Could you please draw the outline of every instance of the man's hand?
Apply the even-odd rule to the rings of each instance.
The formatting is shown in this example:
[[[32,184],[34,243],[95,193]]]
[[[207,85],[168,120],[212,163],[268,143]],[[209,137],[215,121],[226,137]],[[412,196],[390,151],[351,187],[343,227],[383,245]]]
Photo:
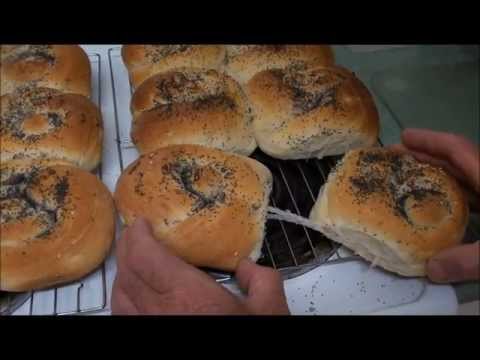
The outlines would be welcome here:
[[[459,183],[467,187],[475,199],[474,207],[478,207],[478,196],[480,192],[480,170],[479,149],[465,138],[452,134],[420,129],[406,129],[402,135],[402,144],[392,146],[394,149],[412,154],[417,160],[442,167],[457,179]],[[474,280],[480,279],[480,241],[475,243],[463,245],[442,251],[429,261],[427,267],[427,274],[432,281],[444,283]]]
[[[259,266],[248,260],[242,260],[236,272],[236,277],[240,286],[246,293],[245,299],[237,298],[208,275],[171,254],[167,248],[153,237],[149,224],[144,219],[138,219],[135,223],[125,230],[117,246],[117,273],[112,292],[112,314],[229,314],[233,315],[246,314],[284,315],[289,313],[281,278],[275,270]]]

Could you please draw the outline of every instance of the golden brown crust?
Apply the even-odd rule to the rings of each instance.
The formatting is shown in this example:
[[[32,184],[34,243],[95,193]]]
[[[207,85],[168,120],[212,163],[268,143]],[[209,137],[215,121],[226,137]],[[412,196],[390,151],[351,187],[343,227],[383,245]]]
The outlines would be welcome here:
[[[82,95],[87,97],[91,97],[91,72],[90,63],[87,55],[80,46],[74,45],[29,45],[7,46],[3,45],[0,49],[0,96],[12,92],[18,87],[27,84],[55,89],[59,90],[66,93],[73,93]]]
[[[226,45],[226,57],[224,69],[227,73],[240,83],[245,84],[257,73],[269,69],[283,68],[296,63],[307,63],[326,66],[334,64],[334,54],[332,48],[326,45]]]
[[[103,133],[103,126],[101,113],[94,103],[84,96],[75,94],[64,94],[54,89],[20,87],[13,93],[1,97],[0,128],[1,156],[2,161],[6,161],[16,158],[27,158],[34,159],[49,158],[64,159],[79,167],[89,170],[95,169],[101,160]]]
[[[131,84],[136,89],[143,81],[156,74],[183,67],[193,67],[207,69],[219,69],[225,57],[225,50],[223,46],[219,45],[124,45],[122,48],[122,58],[129,72]]]
[[[247,84],[246,91],[254,111],[254,132],[259,147],[269,155],[284,159],[294,159],[341,154],[350,149],[359,147],[370,146],[376,143],[379,131],[379,116],[373,99],[366,87],[349,70],[336,66],[329,67],[294,65],[283,69],[266,70],[255,75]]]
[[[245,155],[249,155],[256,149],[256,144],[253,134],[252,122],[253,118],[248,100],[239,85],[231,78],[214,70],[205,70],[189,68],[183,68],[153,76],[144,82],[135,92],[132,98],[131,107],[134,118],[134,122],[132,126],[132,140],[141,153],[147,153],[164,146],[176,144],[195,144],[207,146]]]
[[[454,179],[441,169],[417,161],[410,156],[379,148],[352,151],[347,154],[337,169],[332,173],[311,214],[311,219],[328,227],[340,231],[356,231],[368,236],[375,243],[365,255],[372,260],[377,257],[378,263],[388,270],[407,276],[424,276],[426,261],[441,250],[457,245],[462,241],[468,221],[468,205],[461,189]],[[354,250],[361,249],[369,244],[354,241],[350,244]]]
[[[223,152],[218,150],[195,145],[180,145],[166,147],[141,157],[125,169],[118,181],[114,197],[116,205],[125,223],[129,226],[139,215],[147,219],[152,223],[156,238],[162,241],[176,254],[193,265],[229,271],[234,270],[241,258],[251,256],[256,261],[263,238],[267,207],[272,181],[269,170],[253,159]]]
[[[1,232],[0,245],[1,249],[0,290],[17,292],[44,288],[78,279],[89,273],[101,264],[108,252],[114,237],[114,204],[110,193],[103,183],[95,176],[78,168],[62,165],[55,161],[38,161],[34,163],[23,160],[17,160],[1,164],[1,191],[0,195],[1,213]]]

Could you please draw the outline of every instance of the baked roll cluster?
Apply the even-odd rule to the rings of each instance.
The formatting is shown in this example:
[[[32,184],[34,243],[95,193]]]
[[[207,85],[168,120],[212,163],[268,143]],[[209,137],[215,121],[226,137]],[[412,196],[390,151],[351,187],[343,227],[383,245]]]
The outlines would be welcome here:
[[[262,245],[267,217],[280,219],[305,225],[350,248],[366,259],[390,271],[406,276],[424,276],[426,260],[438,252],[461,241],[467,224],[468,208],[459,185],[442,170],[421,163],[410,157],[376,147],[380,128],[379,115],[373,98],[364,84],[349,70],[337,65],[330,47],[319,45],[271,45],[181,46],[128,45],[123,47],[122,55],[135,91],[131,100],[132,124],[131,137],[141,156],[129,166],[119,178],[114,198],[124,222],[128,225],[138,216],[146,217],[153,225],[155,236],[179,256],[193,265],[229,271],[234,271],[241,257],[258,258]],[[272,186],[272,175],[267,167],[248,157],[258,147],[271,157],[288,160],[318,158],[336,155],[345,155],[322,189],[308,219],[267,206]]]
[[[0,290],[13,292],[35,290],[75,280],[94,270],[105,258],[114,236],[114,206],[112,197],[105,185],[94,175],[88,172],[97,168],[101,161],[103,137],[103,123],[101,112],[91,100],[91,74],[90,63],[86,54],[79,46],[67,45],[1,45],[0,50],[1,57],[0,68],[1,105],[0,114],[0,167],[1,171],[0,192]]]
[[[333,51],[328,45],[127,45],[122,48],[122,57],[129,73],[131,84],[135,90],[131,104],[133,119],[131,134],[132,141],[141,154],[160,147],[177,144],[197,144],[249,156],[257,146],[268,155],[281,159],[300,159],[342,154],[349,150],[373,145],[377,139],[379,131],[379,120],[374,101],[368,90],[352,72],[335,65]]]

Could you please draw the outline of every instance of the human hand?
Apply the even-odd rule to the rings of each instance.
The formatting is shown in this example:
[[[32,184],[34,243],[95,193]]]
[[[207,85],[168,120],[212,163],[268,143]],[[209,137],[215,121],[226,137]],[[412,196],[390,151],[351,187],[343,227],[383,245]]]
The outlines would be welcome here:
[[[406,129],[402,134],[402,143],[390,147],[396,150],[409,153],[418,160],[442,167],[453,176],[464,186],[472,199],[472,208],[478,208],[480,204],[478,198],[480,191],[480,174],[479,149],[465,138],[457,135],[421,129]],[[443,283],[476,280],[480,279],[480,241],[475,242],[477,243],[461,245],[442,251],[429,260],[427,267],[427,275],[432,281]]]
[[[153,237],[149,224],[144,219],[137,219],[135,223],[125,229],[117,246],[117,273],[114,283],[111,303],[113,315],[127,314],[131,315],[152,314],[195,314],[258,315],[287,315],[289,312],[280,275],[275,270],[257,265],[249,260],[242,260],[235,275],[241,289],[246,292],[246,297],[241,299],[232,294],[208,275],[175,256],[160,242]]]

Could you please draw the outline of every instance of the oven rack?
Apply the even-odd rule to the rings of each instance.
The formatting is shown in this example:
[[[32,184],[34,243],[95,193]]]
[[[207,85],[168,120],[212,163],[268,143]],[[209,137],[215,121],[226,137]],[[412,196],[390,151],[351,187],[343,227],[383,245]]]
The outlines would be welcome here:
[[[15,312],[19,308],[29,302],[27,314],[32,315],[70,315],[95,312],[105,309],[107,305],[107,296],[106,265],[104,261],[99,268],[90,274],[76,282],[40,291],[35,291],[24,293],[3,293],[3,299],[0,299],[0,315],[9,315]],[[89,58],[92,70],[93,94],[92,99],[102,111],[102,91],[101,86],[102,82],[101,55],[98,53],[87,53]],[[100,164],[95,173],[103,181],[103,164]],[[51,311],[41,311],[45,308],[50,308]]]

